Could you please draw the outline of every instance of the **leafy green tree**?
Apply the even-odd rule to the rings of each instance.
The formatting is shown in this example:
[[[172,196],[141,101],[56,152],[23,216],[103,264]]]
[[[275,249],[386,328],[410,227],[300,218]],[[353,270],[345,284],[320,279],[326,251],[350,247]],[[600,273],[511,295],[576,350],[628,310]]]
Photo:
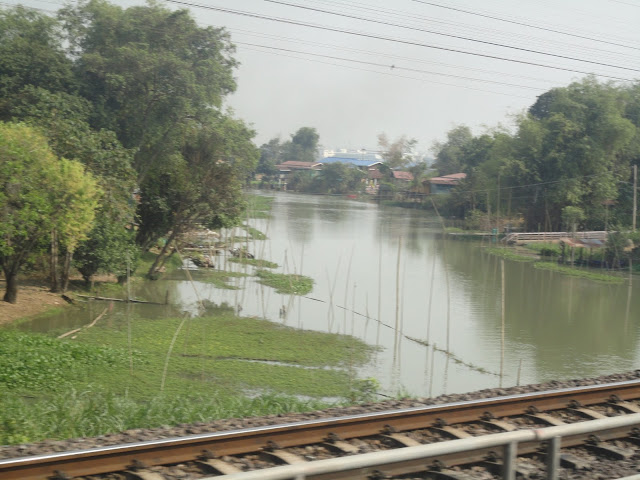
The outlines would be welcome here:
[[[44,14],[19,6],[14,8],[0,11],[0,120],[8,121],[13,104],[27,85],[59,91],[70,91],[74,84],[71,61],[66,55],[62,47],[59,26],[56,20]]]
[[[472,140],[473,136],[469,127],[461,125],[454,128],[447,133],[447,141],[444,143],[435,143],[432,148],[435,158],[433,166],[437,171],[440,176],[456,173],[465,172],[467,166],[464,157],[463,147]]]
[[[256,172],[264,175],[270,177],[277,175],[278,171],[276,165],[280,163],[282,155],[282,146],[279,138],[273,138],[268,143],[264,144],[260,147],[260,155],[257,167]]]
[[[355,166],[337,162],[339,163],[331,163],[324,165],[314,178],[310,186],[310,190],[316,193],[334,193],[338,194],[353,193],[360,191],[363,187],[362,181],[365,177],[365,173],[361,171]]]
[[[628,161],[624,154],[638,129],[625,117],[624,104],[625,90],[611,84],[601,84],[592,78],[587,78],[562,89],[557,89],[547,96],[542,96],[531,109],[532,115],[520,119],[516,147],[530,174],[529,184],[544,184],[544,189],[536,188],[526,217],[529,224],[541,223],[552,229],[558,229],[562,221],[562,209],[566,206],[576,206],[585,212],[585,228],[603,228],[606,214],[606,204],[618,198],[619,182],[629,178],[630,171]]]
[[[239,222],[244,206],[242,187],[242,179],[255,168],[258,152],[251,142],[252,132],[242,122],[227,116],[221,116],[215,123],[212,119],[205,125],[194,123],[188,131],[181,152],[173,157],[171,163],[166,162],[149,174],[141,187],[141,200],[140,209],[142,221],[138,233],[138,243],[148,248],[166,235],[166,240],[158,257],[150,269],[149,276],[153,275],[163,260],[173,242],[183,233],[197,225],[213,228],[228,227]]]
[[[84,264],[96,266],[96,259],[111,259],[108,263],[100,264],[99,270],[106,273],[121,273],[127,268],[126,257],[121,253],[127,251],[130,258],[137,258],[132,252],[133,246],[123,244],[124,239],[132,240],[132,236],[127,229],[131,227],[135,213],[135,206],[132,202],[132,193],[135,187],[135,172],[131,166],[133,152],[123,148],[116,138],[114,133],[107,130],[96,131],[91,129],[88,122],[92,106],[85,99],[62,92],[51,92],[40,87],[26,86],[14,103],[11,113],[13,120],[21,120],[39,127],[46,136],[53,151],[57,156],[80,161],[96,178],[103,192],[98,213],[99,223],[88,235],[88,239],[75,251],[73,264],[81,268]],[[53,291],[66,289],[73,251],[65,248],[59,258],[59,241],[54,231],[52,242],[50,271]],[[97,250],[106,248],[119,249],[123,252]],[[117,258],[121,259],[120,265],[113,262]],[[58,268],[58,261],[62,261],[62,269]],[[105,238],[110,234],[114,238]]]
[[[57,231],[62,243],[71,250],[84,238],[93,221],[99,190],[93,177],[85,173],[82,165],[77,162],[57,158],[52,152],[43,136],[24,124],[0,124],[0,183],[4,186],[0,192],[0,263],[5,275],[6,283],[5,302],[16,303],[18,290],[17,277],[20,270],[31,254],[45,247],[52,231]]]
[[[293,161],[314,162],[317,158],[317,151],[319,136],[315,128],[309,127],[301,127],[296,133],[291,135],[291,141],[285,142],[282,146],[282,155],[283,161]]]
[[[236,64],[232,56],[234,49],[225,30],[211,27],[200,28],[187,10],[172,11],[156,3],[124,10],[102,0],[90,0],[63,9],[59,14],[65,25],[71,50],[76,57],[75,68],[82,95],[94,105],[91,126],[113,130],[124,147],[136,149],[134,163],[140,184],[158,163],[170,158],[176,151],[188,125],[192,120],[206,118],[210,109],[220,107],[223,97],[236,89],[232,71]]]

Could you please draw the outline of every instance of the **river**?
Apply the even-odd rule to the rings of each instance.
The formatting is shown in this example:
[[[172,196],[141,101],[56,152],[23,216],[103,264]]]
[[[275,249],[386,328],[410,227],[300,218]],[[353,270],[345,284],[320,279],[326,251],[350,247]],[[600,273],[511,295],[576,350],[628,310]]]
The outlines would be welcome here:
[[[274,197],[270,219],[249,221],[250,225],[267,234],[268,240],[248,242],[249,250],[258,257],[278,263],[276,272],[304,274],[315,281],[313,292],[304,297],[281,295],[245,276],[231,281],[239,290],[222,290],[200,281],[188,281],[184,272],[136,287],[135,296],[162,301],[168,294],[173,307],[142,305],[116,306],[140,316],[174,315],[182,311],[196,312],[198,297],[234,306],[242,315],[262,317],[294,327],[354,335],[380,348],[371,363],[360,370],[361,377],[376,377],[386,395],[406,394],[428,396],[555,380],[590,377],[638,368],[639,284],[607,285],[534,268],[530,263],[507,261],[485,253],[488,243],[443,239],[438,219],[423,211],[380,206],[340,197],[300,195],[281,192],[264,194]],[[29,323],[25,328],[43,331],[82,324],[97,313],[93,311],[59,314]],[[230,265],[220,256],[219,261],[228,268],[251,271],[252,267]]]

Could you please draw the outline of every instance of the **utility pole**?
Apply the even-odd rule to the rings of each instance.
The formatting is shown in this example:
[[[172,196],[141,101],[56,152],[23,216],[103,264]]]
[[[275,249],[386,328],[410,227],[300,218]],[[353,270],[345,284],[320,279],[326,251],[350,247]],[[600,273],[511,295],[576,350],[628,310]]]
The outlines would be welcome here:
[[[637,165],[634,165],[633,168],[634,177],[633,190],[633,208],[632,229],[634,233],[636,230],[637,204]]]

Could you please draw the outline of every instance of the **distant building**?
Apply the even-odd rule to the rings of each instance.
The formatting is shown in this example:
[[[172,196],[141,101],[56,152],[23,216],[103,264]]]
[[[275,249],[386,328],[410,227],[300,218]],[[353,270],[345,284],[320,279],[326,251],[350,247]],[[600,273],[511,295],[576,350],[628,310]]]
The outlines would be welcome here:
[[[342,163],[356,166],[356,167],[366,171],[371,168],[378,165],[383,164],[383,158],[379,155],[374,153],[360,152],[335,151],[331,150],[324,150],[322,158],[318,158],[318,162],[323,164],[336,163]]]
[[[467,174],[465,173],[457,173],[438,177],[434,177],[430,179],[425,181],[429,183],[430,187],[430,193],[435,194],[440,194],[449,192],[463,180],[466,178]]]
[[[399,171],[393,170],[392,173],[394,180],[401,183],[407,183],[413,181],[414,177],[412,173],[407,171]]]
[[[278,181],[278,189],[286,190],[288,179],[292,172],[298,170],[307,170],[316,171],[321,169],[322,164],[315,162],[291,161],[286,161],[281,164],[274,166],[279,170]]]

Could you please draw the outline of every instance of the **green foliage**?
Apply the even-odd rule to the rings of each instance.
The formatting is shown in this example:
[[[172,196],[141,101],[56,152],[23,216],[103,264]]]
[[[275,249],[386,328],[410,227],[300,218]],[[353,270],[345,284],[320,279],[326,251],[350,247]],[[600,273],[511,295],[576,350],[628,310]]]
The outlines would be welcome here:
[[[297,190],[300,191],[306,191],[316,193],[345,194],[362,191],[364,187],[362,181],[365,177],[365,173],[360,170],[355,166],[342,163],[330,163],[323,166],[322,168],[312,179],[306,190]]]
[[[52,230],[57,230],[64,245],[71,249],[84,238],[91,227],[97,205],[97,197],[100,192],[95,180],[78,162],[55,158],[44,137],[28,126],[21,124],[0,124],[0,184],[5,185],[0,194],[0,203],[3,207],[0,216],[0,260],[7,282],[5,300],[14,303],[17,297],[16,276],[29,255],[43,248],[50,236]]]
[[[12,390],[54,390],[64,389],[65,382],[81,378],[87,381],[91,379],[90,369],[121,367],[128,363],[128,353],[124,350],[95,347],[59,340],[39,334],[32,334],[4,329],[0,331],[0,388]],[[136,359],[142,361],[141,357],[135,352]]]
[[[216,315],[189,319],[178,335],[169,364],[164,393],[159,388],[168,347],[182,318],[146,320],[118,317],[82,330],[75,340],[58,340],[44,335],[0,329],[0,426],[0,444],[35,441],[46,438],[65,438],[98,435],[133,428],[147,428],[180,423],[308,410],[325,407],[320,399],[332,397],[336,400],[350,398],[355,387],[361,397],[371,394],[367,380],[361,384],[347,368],[360,365],[368,359],[373,349],[353,337],[293,329],[267,321],[233,316],[229,308],[207,308]]]
[[[592,271],[579,269],[550,262],[536,262],[534,265],[535,268],[554,271],[565,275],[587,279],[605,283],[616,284],[624,283],[625,279],[618,276],[599,273]]]
[[[637,98],[637,86],[600,83],[591,76],[565,87],[554,89],[540,96],[528,113],[517,118],[517,129],[514,134],[499,127],[474,137],[467,127],[457,127],[450,131],[446,142],[434,145],[435,167],[440,175],[461,172],[468,174],[466,180],[453,190],[444,210],[446,215],[466,216],[468,211],[479,210],[495,216],[522,216],[526,230],[560,231],[566,228],[604,229],[606,223],[629,225],[632,196],[628,183],[632,164],[637,164],[640,157],[640,107]]]
[[[239,287],[230,284],[229,282],[231,278],[243,277],[247,275],[239,272],[232,272],[209,269],[197,275],[198,282],[199,281],[212,284],[218,288],[232,290],[237,290]]]
[[[291,141],[285,142],[281,147],[282,150],[281,155],[282,161],[295,161],[312,162],[316,161],[317,155],[317,148],[319,136],[315,128],[309,127],[300,127],[295,134],[291,134]]]
[[[300,275],[275,273],[264,270],[258,270],[256,274],[259,279],[259,282],[270,287],[275,288],[277,293],[286,294],[305,295],[311,292],[313,288],[313,279]]]
[[[246,195],[246,217],[251,218],[268,218],[272,205],[273,201],[273,197],[268,197],[260,195]]]
[[[52,90],[69,91],[75,83],[72,73],[72,61],[66,56],[62,47],[56,19],[33,9],[18,6],[12,9],[0,10],[0,120],[5,121],[11,118],[11,111],[15,102],[19,100],[25,86],[43,87]]]
[[[250,265],[254,266],[258,268],[277,268],[278,264],[273,262],[261,259],[249,258],[243,257],[238,258],[229,258],[229,261],[233,263],[237,263],[246,265]]]
[[[253,227],[246,225],[243,226],[243,227],[251,239],[256,240],[265,240],[268,238],[265,234],[258,230]]]

